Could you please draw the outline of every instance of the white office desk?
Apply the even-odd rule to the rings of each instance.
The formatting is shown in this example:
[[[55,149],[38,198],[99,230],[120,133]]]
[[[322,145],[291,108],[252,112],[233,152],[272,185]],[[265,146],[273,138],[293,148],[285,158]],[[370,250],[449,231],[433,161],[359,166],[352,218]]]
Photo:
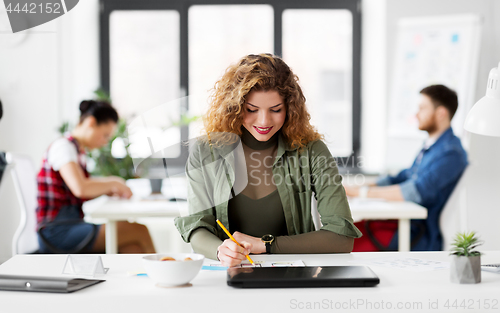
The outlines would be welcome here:
[[[133,197],[130,199],[122,199],[115,197],[102,196],[84,203],[83,208],[86,218],[92,222],[104,222],[106,226],[106,253],[110,254],[114,254],[118,252],[117,236],[117,228],[116,226],[118,221],[136,221],[142,218],[170,218],[179,216],[179,210],[185,208],[182,205],[178,206],[176,202],[168,201],[167,198],[179,197],[186,198],[185,192],[185,183],[182,179],[176,178],[177,179],[164,180],[162,191],[164,200],[147,200],[151,192],[151,188],[149,179],[135,179],[127,180],[127,184],[133,192]]]
[[[398,243],[398,250],[402,252],[410,251],[411,238],[410,225],[410,219],[423,219],[427,218],[427,209],[413,202],[405,201],[387,201],[375,199],[366,199],[352,198],[348,200],[354,221],[378,219],[380,220],[387,219],[398,219],[398,228],[399,232]]]
[[[105,220],[106,226],[106,253],[117,253],[117,237],[116,222],[124,220],[134,220],[146,217],[174,217],[179,216],[180,210],[187,211],[187,202],[153,201],[146,201],[139,198],[134,198],[130,200],[111,198],[104,196],[87,203],[85,209],[86,215],[93,219],[101,219]],[[349,203],[354,220],[373,219],[398,219],[399,239],[399,251],[410,251],[410,219],[422,219],[427,217],[427,210],[419,205],[412,202],[379,201],[367,200],[351,199]]]
[[[376,287],[354,288],[304,288],[282,289],[236,289],[226,285],[226,271],[201,271],[192,282],[192,287],[176,288],[159,288],[146,276],[127,276],[127,271],[142,269],[141,255],[102,255],[104,266],[110,268],[105,282],[71,294],[32,293],[22,292],[0,291],[0,313],[32,312],[74,313],[83,312],[118,312],[122,313],[149,312],[253,312],[383,312],[387,311],[400,312],[498,312],[500,308],[500,274],[482,272],[482,283],[473,285],[458,285],[450,282],[448,269],[425,272],[414,272],[377,266],[370,267],[380,277],[380,284]],[[351,261],[384,257],[408,257],[432,260],[448,261],[448,252],[386,252],[384,253],[358,253],[330,255],[287,255],[253,256],[255,260],[266,259],[278,261],[302,259],[307,266],[352,265]],[[0,274],[14,274],[48,276],[62,276],[61,272],[67,255],[17,255],[0,266]],[[491,251],[482,256],[482,263],[500,263],[500,251]],[[317,308],[307,309],[309,305]],[[464,307],[460,306],[464,299]]]
[[[128,200],[103,196],[86,203],[84,208],[86,216],[92,219],[101,219],[105,221],[106,227],[106,253],[110,254],[114,254],[118,252],[117,235],[117,228],[116,226],[118,221],[135,220],[147,217],[174,217],[179,216],[179,208],[187,204],[179,204],[167,200],[163,201],[159,200],[144,200],[138,196]]]

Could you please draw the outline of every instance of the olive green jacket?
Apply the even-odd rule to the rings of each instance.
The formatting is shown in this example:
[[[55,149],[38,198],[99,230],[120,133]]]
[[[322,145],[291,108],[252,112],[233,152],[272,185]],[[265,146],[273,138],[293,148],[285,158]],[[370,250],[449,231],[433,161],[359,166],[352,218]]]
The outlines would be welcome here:
[[[357,238],[361,237],[361,232],[354,226],[346,196],[335,160],[331,155],[326,145],[321,140],[310,142],[303,150],[289,148],[280,133],[278,144],[277,154],[272,167],[273,176],[282,204],[289,236],[315,231],[311,210],[312,194],[316,199],[322,225],[321,229],[331,231],[341,235]],[[228,201],[234,193],[238,194],[247,184],[235,182],[235,176],[243,169],[241,177],[247,178],[243,152],[240,140],[232,144],[213,146],[205,140],[198,140],[192,147],[186,167],[186,172],[188,180],[188,210],[175,219],[175,224],[184,241],[189,242],[193,231],[201,227],[205,228],[223,240],[228,238],[216,223],[216,219],[220,220],[232,234],[231,226],[228,221]]]

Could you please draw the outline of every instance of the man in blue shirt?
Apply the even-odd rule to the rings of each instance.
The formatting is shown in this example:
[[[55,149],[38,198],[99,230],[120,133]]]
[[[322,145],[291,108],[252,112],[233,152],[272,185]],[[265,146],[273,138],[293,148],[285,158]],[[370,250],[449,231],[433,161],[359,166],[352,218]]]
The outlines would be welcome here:
[[[428,211],[428,216],[426,220],[411,220],[411,227],[412,251],[442,251],[442,238],[439,227],[439,218],[442,210],[467,165],[467,155],[461,144],[460,139],[454,135],[451,126],[451,121],[458,107],[457,95],[454,91],[442,85],[432,85],[420,90],[422,96],[417,115],[420,130],[426,131],[429,136],[420,152],[410,168],[403,170],[395,176],[384,176],[379,178],[376,183],[370,186],[358,187],[345,187],[348,196],[355,196],[381,198],[389,200],[412,201],[426,207]],[[388,250],[396,250],[398,236],[396,232],[389,244]]]

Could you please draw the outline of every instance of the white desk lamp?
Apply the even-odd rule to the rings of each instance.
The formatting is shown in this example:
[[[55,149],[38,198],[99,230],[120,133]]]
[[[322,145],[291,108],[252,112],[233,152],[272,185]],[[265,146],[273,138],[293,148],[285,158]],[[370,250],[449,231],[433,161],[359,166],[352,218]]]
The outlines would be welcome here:
[[[481,135],[488,136],[500,137],[500,62],[497,68],[492,68],[489,75],[486,92],[486,95],[477,102],[468,113],[465,122],[464,127],[467,131]],[[461,207],[466,201],[466,190],[462,193],[464,197],[461,202]],[[467,229],[464,225],[466,226],[466,220],[462,220],[462,228]],[[462,219],[463,219],[467,216],[462,210]]]
[[[486,91],[486,95],[477,102],[471,109],[466,118],[464,127],[467,131],[481,135],[500,137],[500,62],[498,67],[490,70]]]

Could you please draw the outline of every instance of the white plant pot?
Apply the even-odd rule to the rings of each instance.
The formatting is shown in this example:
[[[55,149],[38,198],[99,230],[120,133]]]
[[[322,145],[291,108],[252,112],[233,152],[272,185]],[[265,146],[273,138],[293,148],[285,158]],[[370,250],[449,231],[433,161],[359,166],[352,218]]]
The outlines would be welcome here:
[[[471,256],[469,257],[452,255],[450,265],[450,276],[451,282],[461,284],[473,284],[481,282],[481,265],[480,256]]]

